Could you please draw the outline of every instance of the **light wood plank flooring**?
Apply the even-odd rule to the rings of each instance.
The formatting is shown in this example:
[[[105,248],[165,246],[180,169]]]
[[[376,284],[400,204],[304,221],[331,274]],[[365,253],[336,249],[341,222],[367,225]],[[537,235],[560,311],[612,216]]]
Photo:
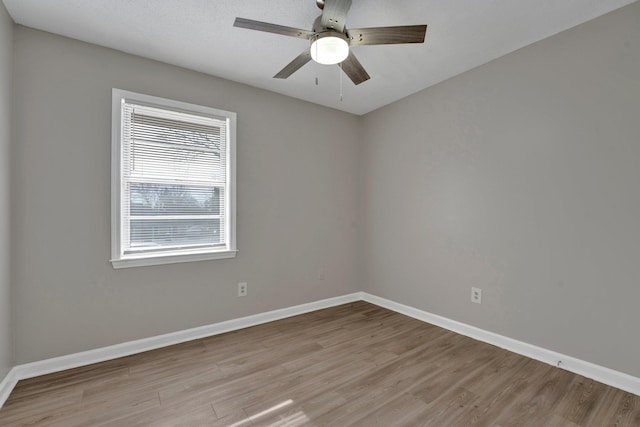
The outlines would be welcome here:
[[[357,302],[200,340],[19,382],[0,413],[0,426],[131,426],[142,425],[175,426],[292,426],[305,425],[328,426],[626,426],[640,426],[640,397],[442,329],[364,302]]]

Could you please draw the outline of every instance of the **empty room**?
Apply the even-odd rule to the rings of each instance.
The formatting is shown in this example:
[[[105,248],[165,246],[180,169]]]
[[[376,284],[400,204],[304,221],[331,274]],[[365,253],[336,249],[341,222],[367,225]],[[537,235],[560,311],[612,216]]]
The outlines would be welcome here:
[[[640,425],[640,1],[310,0],[233,1],[229,0],[0,0],[0,426],[614,426]]]

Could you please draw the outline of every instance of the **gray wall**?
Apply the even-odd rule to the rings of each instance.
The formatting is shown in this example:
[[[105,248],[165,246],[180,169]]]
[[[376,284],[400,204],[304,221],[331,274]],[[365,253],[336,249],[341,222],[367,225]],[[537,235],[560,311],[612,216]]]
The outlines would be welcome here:
[[[9,154],[11,134],[11,115],[13,48],[13,22],[7,13],[4,4],[0,1],[0,382],[13,364],[12,356],[10,296],[10,190]]]
[[[634,4],[525,48],[365,116],[364,126],[363,169],[361,178],[363,223],[362,242],[365,291],[514,338],[561,352],[640,377],[640,342],[638,338],[640,287],[640,3]],[[483,305],[470,303],[470,287],[483,288]]]
[[[23,363],[202,325],[359,291],[356,259],[356,171],[360,127],[359,118],[305,102],[171,66],[18,26],[15,32],[15,139],[13,185],[15,222],[14,296],[16,363]],[[110,159],[111,91],[114,87],[238,112],[238,230],[239,255],[234,259],[113,270],[110,264]],[[249,296],[236,298],[238,281],[248,281]]]

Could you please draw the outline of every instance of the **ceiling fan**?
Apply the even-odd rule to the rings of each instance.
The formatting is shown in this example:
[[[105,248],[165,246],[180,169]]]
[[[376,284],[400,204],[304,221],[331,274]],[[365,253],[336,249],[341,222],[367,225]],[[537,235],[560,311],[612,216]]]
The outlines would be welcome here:
[[[351,5],[352,0],[316,0],[317,6],[322,10],[322,14],[313,23],[312,30],[306,30],[237,17],[233,26],[237,27],[273,33],[309,40],[312,44],[297,57],[276,74],[274,78],[286,79],[312,59],[321,64],[341,64],[342,71],[357,85],[371,78],[350,49],[354,46],[391,44],[424,43],[427,25],[417,25],[347,29],[346,24],[347,13]]]

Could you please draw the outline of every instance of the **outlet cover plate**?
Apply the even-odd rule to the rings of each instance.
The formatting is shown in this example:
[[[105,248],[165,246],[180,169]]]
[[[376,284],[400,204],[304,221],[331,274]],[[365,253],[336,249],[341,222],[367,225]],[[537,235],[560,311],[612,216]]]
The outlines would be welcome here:
[[[472,287],[471,290],[471,302],[479,304],[483,303],[482,302],[482,289],[474,287]]]
[[[242,297],[247,295],[248,290],[248,286],[247,282],[242,282],[238,283],[238,297]]]

